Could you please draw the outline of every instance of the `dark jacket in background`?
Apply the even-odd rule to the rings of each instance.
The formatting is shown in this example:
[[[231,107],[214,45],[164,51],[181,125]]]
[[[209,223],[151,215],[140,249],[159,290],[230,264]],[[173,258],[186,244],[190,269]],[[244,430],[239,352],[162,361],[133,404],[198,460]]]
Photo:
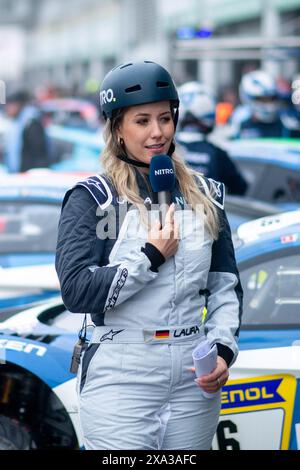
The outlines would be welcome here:
[[[23,133],[23,140],[21,160],[21,172],[26,171],[32,168],[43,167],[48,167],[49,163],[49,153],[45,131],[41,122],[38,118],[33,118],[25,127]]]
[[[247,189],[247,183],[242,175],[234,163],[223,149],[204,139],[200,140],[189,140],[185,138],[184,133],[179,133],[176,140],[180,143],[185,150],[184,158],[187,165],[196,171],[202,173],[205,177],[220,181],[225,184],[229,194],[244,195]]]

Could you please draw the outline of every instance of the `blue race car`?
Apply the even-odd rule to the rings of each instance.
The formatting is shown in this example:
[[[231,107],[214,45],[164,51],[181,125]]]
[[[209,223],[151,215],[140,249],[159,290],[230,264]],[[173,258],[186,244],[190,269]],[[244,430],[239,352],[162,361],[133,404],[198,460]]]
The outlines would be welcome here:
[[[55,171],[69,171],[96,173],[101,172],[100,155],[104,147],[104,142],[102,134],[100,131],[76,128],[77,127],[68,127],[52,124],[46,128],[46,132],[49,144],[52,160],[51,169]]]
[[[236,362],[231,369],[230,381],[223,387],[221,417],[213,443],[213,449],[300,449],[300,294],[300,211],[250,222],[238,230],[239,244],[236,253],[245,294],[245,309],[240,337],[240,353]],[[76,390],[76,376],[69,371],[73,348],[82,324],[83,315],[68,313],[59,298],[13,316],[0,325],[0,352],[3,362],[0,380],[0,448],[78,448],[83,444],[79,423]]]
[[[240,225],[246,222],[259,218],[271,215],[279,214],[282,210],[278,205],[270,203],[264,201],[260,201],[254,198],[242,196],[227,195],[225,199],[225,206],[226,212],[231,229],[233,235]]]
[[[222,143],[231,157],[235,161],[248,183],[248,188],[246,196],[259,200],[279,205],[282,210],[287,210],[296,209],[300,203],[300,139],[244,139]]]
[[[79,129],[88,129],[95,130],[99,125],[99,115],[97,106],[91,102],[86,100],[72,97],[65,98],[57,98],[47,99],[39,103],[39,107],[43,121],[46,126],[50,125],[51,123],[63,126],[75,127]]]
[[[222,412],[217,434],[214,440],[214,449],[300,449],[300,283],[300,210],[267,217],[244,224],[237,229],[236,254],[242,283],[244,290],[244,310],[240,335],[240,355],[231,370],[230,380],[223,389],[222,398]]]
[[[77,181],[85,178],[88,174],[59,174],[46,170],[33,170],[33,171],[17,175],[0,175],[0,308],[0,318],[3,319],[2,311],[18,306],[23,308],[27,304],[59,294],[59,286],[54,267],[58,220],[59,220],[62,199],[67,189],[73,186]]]
[[[47,169],[43,170],[32,170],[24,174],[0,176],[0,267],[0,319],[4,320],[4,315],[14,312],[17,306],[20,310],[30,303],[44,300],[59,293],[59,285],[54,266],[58,222],[60,214],[61,204],[65,192],[79,180],[83,180],[92,173],[57,173]],[[271,214],[274,207],[266,204],[233,202],[228,198],[227,204],[228,216],[233,228],[242,222],[250,220],[260,215]],[[275,208],[275,213],[279,209]]]

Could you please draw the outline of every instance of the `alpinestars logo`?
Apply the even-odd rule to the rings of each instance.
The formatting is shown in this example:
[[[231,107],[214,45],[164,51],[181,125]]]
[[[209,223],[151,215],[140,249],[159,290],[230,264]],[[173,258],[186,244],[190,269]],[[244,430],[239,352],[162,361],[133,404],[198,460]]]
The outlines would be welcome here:
[[[123,331],[125,330],[121,329],[123,330],[114,331],[111,329],[108,333],[104,334],[100,339],[100,343],[105,341],[108,340],[113,341],[114,336],[122,332]]]
[[[125,283],[128,276],[128,270],[125,268],[124,268],[121,273],[120,277],[117,282],[114,290],[112,295],[109,299],[107,304],[105,308],[105,311],[111,308],[113,308],[116,303],[120,292]]]
[[[217,196],[217,197],[221,197],[222,195],[221,187],[222,183],[214,181],[215,180],[209,179],[214,190]]]
[[[99,181],[95,180],[94,180],[91,178],[90,178],[86,180],[86,183],[90,186],[95,186],[103,195],[107,197],[107,194],[104,192],[103,187]]]
[[[111,89],[101,91],[100,94],[100,104],[102,105],[108,103],[115,102],[116,100],[115,96],[114,98],[114,93],[112,89],[110,88]]]

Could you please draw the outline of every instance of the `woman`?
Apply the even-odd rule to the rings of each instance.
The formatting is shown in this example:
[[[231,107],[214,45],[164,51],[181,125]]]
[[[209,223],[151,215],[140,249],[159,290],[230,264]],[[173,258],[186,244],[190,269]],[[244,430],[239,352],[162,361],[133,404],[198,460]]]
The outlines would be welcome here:
[[[66,194],[60,221],[56,262],[64,303],[71,312],[90,312],[96,325],[88,348],[84,354],[79,375],[80,415],[86,449],[209,449],[218,423],[221,389],[228,377],[228,368],[237,356],[237,339],[240,322],[242,292],[237,271],[228,223],[223,209],[223,185],[203,178],[187,168],[176,154],[173,140],[177,122],[179,102],[177,92],[169,73],[160,65],[147,61],[117,66],[105,77],[100,94],[103,115],[106,120],[106,146],[102,158],[105,173],[81,182]],[[172,159],[176,174],[176,183],[172,196],[173,204],[169,207],[164,227],[154,220],[148,231],[145,214],[155,200],[149,181],[149,162],[157,154],[168,154]],[[212,373],[197,380],[191,371],[193,350],[204,337],[218,348],[217,366]],[[204,222],[201,227],[196,223],[199,206],[204,208]],[[207,315],[202,326],[202,312],[207,303]],[[203,228],[203,240],[195,232]]]

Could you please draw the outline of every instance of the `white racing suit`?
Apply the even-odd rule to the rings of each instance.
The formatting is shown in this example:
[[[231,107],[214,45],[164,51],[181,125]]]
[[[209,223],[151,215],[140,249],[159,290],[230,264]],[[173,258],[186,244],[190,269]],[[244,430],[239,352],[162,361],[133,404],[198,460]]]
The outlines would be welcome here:
[[[172,195],[173,201],[177,203],[176,217],[180,228],[180,242],[176,254],[164,262],[163,257],[151,246],[144,250],[148,231],[139,222],[139,211],[133,207],[120,217],[125,201],[116,194],[107,177],[97,175],[80,183],[66,194],[60,221],[56,262],[64,303],[71,312],[81,313],[90,312],[96,326],[88,348],[84,354],[78,377],[81,425],[86,449],[209,449],[217,426],[220,409],[220,391],[207,399],[194,381],[196,375],[188,369],[193,366],[192,351],[204,336],[213,344],[217,344],[218,352],[230,366],[238,354],[237,343],[241,313],[242,291],[236,266],[230,231],[224,210],[224,185],[199,176],[199,187],[218,207],[221,230],[218,240],[214,241],[201,220],[186,206],[177,184]],[[136,172],[140,193],[146,204],[154,200],[147,177]],[[117,224],[115,234],[108,230],[105,241],[101,230],[109,224],[108,213],[111,208],[115,211]],[[202,325],[202,314],[206,304],[208,313]]]

